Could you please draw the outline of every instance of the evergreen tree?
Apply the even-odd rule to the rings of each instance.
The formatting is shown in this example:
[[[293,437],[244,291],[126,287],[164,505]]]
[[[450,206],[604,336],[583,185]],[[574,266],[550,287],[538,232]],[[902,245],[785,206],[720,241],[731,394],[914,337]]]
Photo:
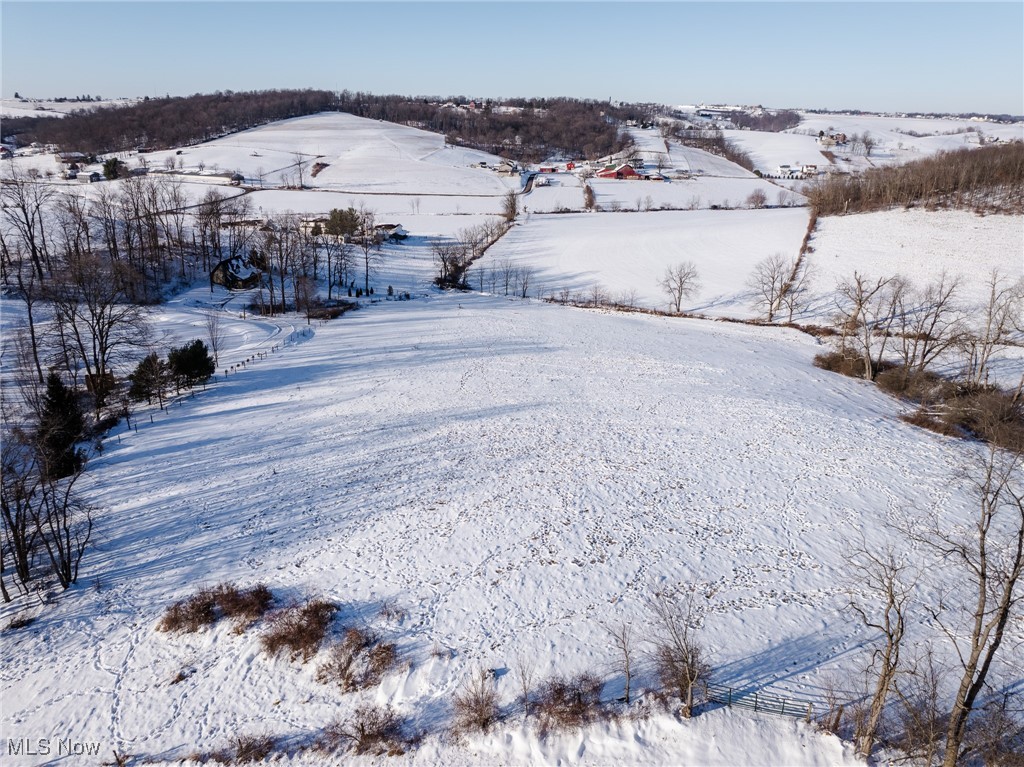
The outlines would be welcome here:
[[[144,399],[150,404],[155,396],[162,406],[163,402],[163,394],[168,385],[170,376],[167,363],[160,359],[155,351],[145,357],[138,365],[136,369],[129,377],[131,383],[129,394],[134,400],[139,401]]]
[[[191,386],[208,380],[213,374],[215,370],[215,364],[205,343],[199,338],[179,348],[172,348],[168,355],[168,365],[178,387],[185,386]]]
[[[103,171],[104,177],[108,180],[113,180],[119,178],[122,165],[119,159],[115,158],[110,158],[103,163]]]
[[[52,371],[48,375],[37,434],[37,447],[42,473],[47,479],[57,479],[71,475],[81,467],[83,460],[81,452],[74,445],[82,438],[85,428],[85,418],[76,394],[73,390],[66,386],[56,372]]]

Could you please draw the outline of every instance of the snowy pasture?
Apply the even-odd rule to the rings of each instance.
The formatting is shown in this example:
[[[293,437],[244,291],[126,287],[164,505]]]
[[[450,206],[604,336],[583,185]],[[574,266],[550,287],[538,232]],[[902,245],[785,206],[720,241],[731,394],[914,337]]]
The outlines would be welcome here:
[[[199,168],[242,173],[250,185],[299,185],[299,162],[303,164],[303,186],[353,193],[382,193],[412,195],[436,194],[501,198],[509,189],[518,189],[518,178],[504,179],[489,169],[470,167],[483,161],[493,164],[500,158],[484,152],[447,146],[443,136],[414,128],[340,113],[325,113],[276,122],[184,149],[181,155],[171,152],[154,152],[147,156],[158,167],[168,158],[181,162],[184,170]],[[327,166],[314,177],[312,171],[316,162]]]
[[[789,205],[803,202],[803,196],[752,175],[748,178],[695,176],[691,178],[662,181],[648,181],[601,179],[592,179],[588,182],[594,190],[596,206],[604,210],[629,210],[640,211],[654,209],[686,210],[707,209],[713,207],[732,208],[745,207],[745,200],[756,190],[763,192],[769,205],[777,205],[780,200]]]
[[[658,284],[668,267],[684,261],[693,261],[697,266],[702,286],[697,294],[683,303],[685,309],[720,316],[752,316],[750,292],[745,283],[755,264],[776,252],[795,257],[806,229],[809,216],[804,208],[742,211],[668,211],[632,213],[601,213],[531,216],[525,224],[517,225],[490,250],[476,268],[486,270],[506,260],[533,269],[536,289],[546,295],[588,293],[599,285],[613,300],[634,291],[637,305],[653,308],[666,308],[668,299]],[[634,182],[646,188],[659,187],[653,182]],[[608,185],[629,183],[608,181]]]
[[[903,118],[890,116],[801,113],[802,119],[798,127],[780,133],[739,130],[725,130],[725,137],[750,154],[758,169],[767,174],[775,173],[780,165],[815,164],[820,168],[832,163],[821,153],[824,148],[836,157],[836,164],[842,171],[861,170],[874,166],[906,163],[942,151],[979,147],[979,134],[987,140],[998,139],[1008,141],[1024,139],[1024,123],[1005,124],[964,119]],[[844,133],[848,136],[870,134],[876,143],[869,157],[855,151],[851,145],[824,147],[817,143],[818,131],[829,133]]]
[[[966,501],[950,477],[965,453],[962,445],[900,423],[898,403],[863,383],[813,368],[814,340],[792,331],[635,315],[607,314],[504,298],[456,294],[368,305],[343,319],[291,335],[282,350],[129,431],[123,425],[110,434],[87,477],[89,497],[101,510],[81,584],[39,611],[35,624],[4,637],[4,732],[9,738],[58,733],[168,763],[194,752],[222,747],[236,733],[271,733],[299,764],[324,764],[323,755],[296,753],[326,722],[367,700],[390,704],[417,726],[435,731],[447,720],[450,698],[478,668],[498,669],[497,689],[504,704],[517,695],[513,668],[517,653],[535,659],[539,676],[597,669],[613,697],[622,682],[604,626],[625,619],[646,626],[649,595],[695,584],[719,682],[819,699],[833,672],[853,684],[871,639],[848,609],[844,554],[857,539],[876,546],[889,536],[884,525],[906,512],[954,516]],[[848,747],[788,720],[763,720],[719,710],[685,724],[661,713],[542,739],[515,720],[459,746],[430,734],[408,763],[604,763],[613,758],[647,764],[709,763],[853,764]],[[225,625],[190,636],[159,633],[154,627],[170,602],[227,579],[243,585],[266,582],[282,602],[318,594],[342,605],[338,626],[370,626],[395,642],[404,662],[375,689],[346,695],[315,680],[318,657],[306,665],[263,655],[258,640],[263,624],[239,634]],[[1012,682],[1021,646],[1012,644],[999,678]],[[189,325],[189,300],[163,310],[170,321]],[[914,616],[914,630],[933,636],[923,616]]]
[[[961,281],[961,299],[967,305],[981,305],[987,298],[987,282],[994,269],[1012,279],[1024,278],[1024,219],[1019,216],[990,215],[982,217],[966,211],[927,211],[914,209],[887,211],[846,216],[829,216],[820,218],[813,240],[814,252],[808,256],[812,291],[824,293],[831,291],[839,281],[851,277],[854,271],[877,278],[898,274],[921,286],[935,279],[944,271]]]

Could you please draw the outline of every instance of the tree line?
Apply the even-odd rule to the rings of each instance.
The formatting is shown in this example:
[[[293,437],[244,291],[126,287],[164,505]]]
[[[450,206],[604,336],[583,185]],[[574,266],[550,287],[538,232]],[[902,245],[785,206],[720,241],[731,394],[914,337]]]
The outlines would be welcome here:
[[[1017,141],[1004,144],[994,144],[972,149],[946,151],[896,167],[872,168],[860,174],[827,176],[808,186],[804,192],[813,208],[821,215],[832,215],[883,210],[898,206],[907,207],[922,205],[930,209],[940,208],[963,209],[997,213],[1024,213],[1024,142]]]
[[[572,157],[600,157],[621,150],[630,140],[616,128],[620,121],[638,116],[639,111],[605,102],[564,98],[542,99],[514,99],[504,104],[511,109],[497,109],[491,101],[473,109],[452,109],[446,103],[466,103],[464,97],[443,99],[305,89],[215,93],[178,97],[149,98],[129,106],[113,106],[72,113],[62,120],[30,117],[5,119],[4,133],[22,143],[58,144],[64,151],[79,151],[89,154],[131,150],[139,148],[160,149],[193,144],[274,121],[329,111],[336,111],[403,124],[443,134],[456,143],[532,162],[559,152]]]

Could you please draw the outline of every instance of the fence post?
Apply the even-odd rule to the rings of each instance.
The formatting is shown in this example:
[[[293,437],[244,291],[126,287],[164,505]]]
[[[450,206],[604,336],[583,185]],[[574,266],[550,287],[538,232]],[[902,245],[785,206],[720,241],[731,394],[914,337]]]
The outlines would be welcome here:
[[[728,699],[727,704],[730,708],[732,705],[732,689],[730,686],[728,689]]]
[[[809,724],[812,720],[813,704],[809,701],[807,708],[807,712],[805,722]]]
[[[782,702],[781,710],[780,711],[780,715],[785,715],[785,713],[786,699],[783,699]]]
[[[758,695],[756,691],[754,693],[754,712],[756,713],[758,710]]]

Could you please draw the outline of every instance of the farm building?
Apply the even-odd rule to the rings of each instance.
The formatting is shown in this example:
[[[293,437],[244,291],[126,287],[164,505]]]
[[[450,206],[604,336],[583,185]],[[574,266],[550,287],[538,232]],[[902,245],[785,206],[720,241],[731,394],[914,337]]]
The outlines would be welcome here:
[[[637,179],[642,178],[630,164],[623,164],[616,166],[609,166],[597,171],[596,176],[599,178],[624,179]]]

